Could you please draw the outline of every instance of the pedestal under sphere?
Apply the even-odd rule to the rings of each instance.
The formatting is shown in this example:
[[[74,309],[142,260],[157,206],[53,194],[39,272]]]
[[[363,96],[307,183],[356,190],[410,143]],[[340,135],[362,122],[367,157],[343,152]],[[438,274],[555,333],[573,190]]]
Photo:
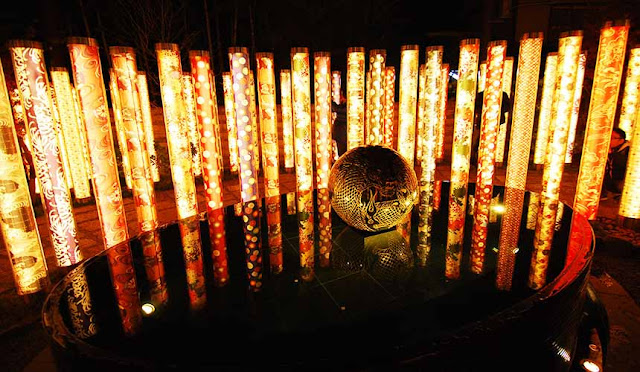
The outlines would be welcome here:
[[[340,157],[331,170],[329,181],[329,189],[332,207],[345,222],[354,228],[366,231],[382,231],[390,228],[402,221],[411,210],[418,194],[418,186],[415,172],[405,159],[397,152],[389,148],[380,146],[362,146],[350,150]]]

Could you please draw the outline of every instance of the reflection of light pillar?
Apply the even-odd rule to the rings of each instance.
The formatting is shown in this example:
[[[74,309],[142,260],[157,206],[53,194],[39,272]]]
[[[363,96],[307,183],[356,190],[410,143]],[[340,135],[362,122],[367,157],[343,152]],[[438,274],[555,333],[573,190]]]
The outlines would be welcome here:
[[[538,79],[540,67],[543,38],[541,33],[523,34],[521,39],[517,73],[517,77],[512,109],[512,125],[505,184],[507,188],[525,189],[535,114],[535,106],[538,88]]]
[[[111,247],[128,239],[127,226],[121,192],[110,122],[108,114],[107,101],[97,43],[95,39],[83,38],[73,38],[68,41],[75,83],[84,120],[89,154],[92,166],[92,174],[93,190],[98,208],[98,216],[100,220],[104,239],[105,248]]]
[[[279,158],[277,117],[274,60],[273,53],[256,53],[257,66],[259,111],[260,121],[263,169],[264,175],[268,233],[268,241],[270,256],[270,268],[273,273],[280,273],[283,269],[280,199],[279,178]]]
[[[436,156],[436,126],[438,125],[440,92],[439,85],[441,81],[441,67],[443,49],[440,45],[426,48],[425,111],[424,129],[422,142],[423,148],[421,162],[421,173],[419,183],[420,198],[419,205],[418,242],[417,251],[418,263],[425,266],[431,247],[431,234],[433,206],[433,194],[435,178]]]
[[[235,112],[235,105],[232,84],[232,80],[231,73],[227,72],[222,73],[224,97],[224,102],[228,140],[229,154],[230,170],[233,174],[238,171],[238,163],[237,130]]]
[[[574,99],[568,139],[567,148],[565,158],[565,163],[572,163],[572,158],[575,138],[580,108],[580,104],[586,64],[586,52],[580,53],[580,58],[574,94]]]
[[[66,146],[69,161],[73,164],[68,175],[73,181],[74,196],[78,199],[85,199],[91,197],[89,182],[88,170],[84,158],[83,139],[77,118],[73,100],[72,89],[67,69],[65,68],[52,68],[50,72],[61,120],[62,132]]]
[[[496,162],[501,164],[504,160],[504,156],[507,133],[508,130],[507,123],[511,114],[510,112],[506,112],[504,118],[505,122],[500,122],[496,150]],[[503,75],[502,80],[503,92],[505,92],[510,99],[511,97],[514,57],[506,57],[504,63]]]
[[[437,135],[436,156],[437,160],[442,160],[444,156],[444,142],[445,134],[446,114],[446,110],[448,95],[449,69],[449,64],[443,64],[441,71],[441,78],[438,115]]]
[[[36,173],[42,193],[45,212],[48,218],[49,227],[58,266],[69,266],[79,262],[83,259],[77,243],[75,221],[73,215],[70,194],[66,186],[66,179],[63,171],[54,125],[49,87],[44,60],[44,52],[40,43],[25,41],[10,41],[9,46],[13,62],[16,79],[20,92],[25,115],[26,126],[31,140],[34,161]]]
[[[332,158],[331,125],[330,66],[330,54],[327,52],[318,52],[314,54],[315,115],[316,143],[317,201],[319,216],[319,237],[320,265],[324,267],[329,266],[330,253],[332,248],[331,233],[331,207],[328,190],[328,181]]]
[[[147,149],[147,153],[151,167],[152,180],[156,182],[160,181],[157,154],[155,148],[155,141],[154,137],[150,103],[149,98],[147,78],[146,73],[142,71],[138,71],[137,82],[138,90],[143,122],[143,132],[145,144]]]
[[[633,137],[634,133],[633,127],[636,120],[640,100],[640,47],[634,47],[630,52],[625,85],[624,89],[618,126],[618,127],[626,132],[626,139],[630,141]]]
[[[394,100],[395,96],[395,68],[389,65],[385,70],[385,80],[384,87],[385,91],[384,104],[384,145],[393,149],[394,118],[394,108],[395,104]]]
[[[579,176],[576,185],[576,191],[574,203],[574,210],[591,220],[596,218],[605,167],[609,149],[611,132],[613,127],[619,89],[625,55],[625,50],[629,27],[629,22],[627,21],[620,25],[608,23],[602,28],[593,82],[591,97],[584,138]]]
[[[471,272],[478,274],[482,273],[486,246],[488,221],[493,190],[492,184],[495,167],[495,149],[497,141],[502,95],[502,78],[506,47],[506,41],[495,41],[489,43],[487,53],[486,87],[483,96],[483,103],[480,139],[478,151],[477,182],[476,180],[474,221],[472,233],[471,266]]]
[[[206,294],[202,272],[202,256],[199,227],[199,223],[189,223],[186,219],[195,218],[198,212],[194,174],[192,168],[192,159],[186,125],[187,115],[183,93],[182,72],[180,52],[177,44],[160,43],[155,45],[158,63],[158,68],[169,157],[174,188],[178,218],[183,221],[179,224],[180,229],[187,280],[192,308],[197,309],[202,307],[206,299]]]
[[[555,89],[557,69],[557,53],[549,53],[546,58],[545,70],[544,73],[542,95],[540,103],[540,110],[538,116],[538,122],[534,156],[534,164],[544,164],[549,136],[549,129],[551,118],[551,111]]]
[[[368,110],[369,113],[367,130],[370,134],[366,144],[373,145],[379,145],[383,144],[384,116],[384,99],[385,95],[384,88],[385,74],[386,50],[371,50],[369,59],[371,76],[371,100],[367,102]]]
[[[125,183],[128,189],[132,189],[131,171],[126,142],[126,137],[122,126],[122,114],[119,95],[117,85],[117,79],[114,71],[110,68],[109,73],[110,78],[109,87],[111,97],[113,114],[117,140],[118,144],[118,148],[121,154],[122,168],[125,179]]]
[[[332,101],[336,103],[336,104],[340,104],[341,96],[341,72],[339,71],[332,71],[331,75],[332,77],[331,83],[332,91]]]
[[[4,242],[11,259],[10,262],[18,295],[24,295],[37,292],[45,288],[48,283],[46,260],[37,227],[19,145],[14,125],[9,97],[3,70],[0,64],[0,173],[2,177],[2,183],[0,187],[0,226]]]
[[[363,145],[365,137],[364,131],[365,113],[365,52],[364,48],[354,47],[356,48],[349,48],[347,52],[347,115],[348,119],[347,128],[347,150]]]
[[[487,65],[486,61],[482,61],[479,66],[478,75],[478,92],[482,92],[485,90],[486,84],[486,69]]]
[[[548,262],[548,257],[553,237],[559,193],[559,189],[564,167],[564,159],[574,99],[574,89],[577,75],[582,37],[582,31],[576,31],[562,34],[559,41],[558,63],[556,88],[551,118],[552,130],[544,166],[542,197],[542,203],[535,232],[534,249],[529,278],[529,286],[534,289],[541,288],[546,282],[546,274]]]
[[[189,54],[192,75],[195,82],[195,88],[198,118],[198,125],[200,137],[200,150],[203,173],[203,179],[207,204],[207,215],[212,251],[212,256],[214,271],[214,281],[217,286],[223,286],[228,280],[228,271],[223,202],[222,175],[223,170],[221,166],[222,152],[219,146],[219,122],[215,84],[210,64],[209,52],[192,50]]]
[[[255,291],[260,290],[262,283],[262,263],[260,235],[259,236],[260,227],[258,215],[258,180],[255,165],[254,137],[256,129],[253,125],[251,115],[251,83],[249,54],[246,48],[229,48],[229,54],[230,68],[232,77],[236,116],[238,153],[239,157],[239,174],[241,185],[241,197],[244,213],[243,217],[245,237],[250,239],[245,239],[246,260],[248,277],[251,289]]]
[[[450,279],[458,278],[460,274],[460,266],[463,244],[465,217],[472,137],[476,91],[480,39],[466,39],[461,41],[460,48],[458,79],[455,104],[455,110],[451,168],[451,180],[449,200],[449,214],[447,238],[446,261],[445,276]]]
[[[419,78],[418,99],[417,118],[416,137],[417,135],[416,144],[416,159],[418,164],[420,164],[422,156],[423,146],[424,129],[425,113],[425,95],[426,73],[426,65],[422,64],[419,68]]]
[[[518,249],[518,243],[522,210],[524,202],[525,189],[506,188],[504,202],[505,212],[502,218],[502,223],[500,231],[498,250],[498,260],[496,274],[496,287],[501,290],[510,290],[511,288],[516,256]]]
[[[281,108],[283,132],[283,140],[284,162],[285,169],[288,170],[293,169],[294,165],[294,147],[292,114],[291,97],[291,75],[290,70],[281,70],[280,74],[281,96]]]
[[[414,163],[417,105],[418,97],[418,77],[419,49],[419,45],[406,45],[401,47],[401,61],[399,85],[398,144],[397,149],[413,169]]]
[[[314,263],[314,234],[313,217],[314,211],[312,190],[313,186],[312,152],[310,98],[309,57],[307,48],[292,48],[291,52],[292,82],[293,114],[295,140],[296,164],[296,174],[298,205],[300,266],[303,279],[309,280],[313,277]],[[361,65],[364,69],[364,57]]]
[[[193,78],[190,73],[183,73],[182,80],[182,84],[186,115],[185,121],[190,152],[192,160],[192,169],[195,176],[200,176],[202,168],[201,163],[201,156],[200,152],[197,115],[197,111],[195,93]]]

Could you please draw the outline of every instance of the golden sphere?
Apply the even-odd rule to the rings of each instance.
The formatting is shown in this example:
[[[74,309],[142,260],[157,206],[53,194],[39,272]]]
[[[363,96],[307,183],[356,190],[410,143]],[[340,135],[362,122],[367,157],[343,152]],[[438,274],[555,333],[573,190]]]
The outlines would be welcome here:
[[[345,223],[357,229],[371,232],[386,230],[400,223],[411,210],[418,195],[418,185],[415,172],[405,159],[397,152],[389,148],[380,146],[362,146],[350,150],[340,157],[332,167],[329,179],[329,190],[332,207]]]

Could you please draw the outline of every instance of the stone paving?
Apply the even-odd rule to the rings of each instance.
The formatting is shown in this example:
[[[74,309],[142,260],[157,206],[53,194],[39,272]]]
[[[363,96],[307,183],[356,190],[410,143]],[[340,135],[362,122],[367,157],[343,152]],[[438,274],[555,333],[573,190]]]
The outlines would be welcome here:
[[[33,325],[39,321],[39,308],[43,299],[42,295],[23,299],[16,295],[6,250],[0,250],[0,348],[5,349],[0,355],[10,352],[24,355],[22,359],[28,361],[38,355],[29,370],[43,370],[44,366],[50,366],[52,359],[42,352],[47,343],[41,339],[43,332]],[[640,355],[634,354],[633,346],[640,345],[640,309],[635,301],[616,280],[603,271],[593,275],[591,281],[608,310],[611,325],[612,337],[606,369],[614,371],[633,371],[640,370]],[[95,203],[74,206],[79,241],[83,254],[87,258],[99,253],[103,248],[100,228]],[[173,190],[156,190],[157,210],[160,224],[172,222],[177,218]],[[46,233],[47,229],[44,217],[41,213],[37,218],[53,283],[58,281],[69,269],[57,269],[52,248]],[[568,165],[564,171],[560,199],[568,204],[572,204],[578,170],[576,166]],[[228,175],[224,181],[224,206],[238,202],[240,198],[239,186],[236,177]],[[130,235],[135,236],[138,232],[135,208],[130,195],[125,200],[125,209]],[[608,200],[601,203],[598,216],[612,220],[617,216],[617,200]],[[527,175],[527,189],[540,192],[542,174],[541,170],[531,169]],[[295,174],[284,172],[281,176],[281,193],[295,191]],[[450,169],[449,164],[440,164],[437,169],[437,178],[445,180],[449,179]],[[201,181],[198,181],[198,201],[200,210],[205,211],[205,196]],[[496,184],[504,184],[505,169],[498,166],[494,180]],[[5,359],[12,367],[11,358],[0,357],[0,366]],[[20,365],[13,365],[20,371],[24,366],[24,362]],[[34,336],[29,336],[29,332],[37,334],[37,341],[33,340]],[[470,180],[476,179],[472,173]],[[262,192],[262,182],[258,182]]]

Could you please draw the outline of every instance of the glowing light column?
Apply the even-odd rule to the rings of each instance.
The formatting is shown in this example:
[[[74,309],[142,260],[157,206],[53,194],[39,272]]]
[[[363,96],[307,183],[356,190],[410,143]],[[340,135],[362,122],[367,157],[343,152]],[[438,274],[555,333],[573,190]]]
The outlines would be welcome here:
[[[406,45],[401,47],[401,60],[399,85],[399,113],[398,136],[398,151],[407,160],[412,168],[414,163],[416,124],[418,93],[419,45]]]
[[[116,161],[110,121],[108,114],[107,101],[97,43],[95,39],[79,38],[73,38],[68,40],[68,47],[70,51],[75,84],[85,124],[90,159],[92,166],[92,174],[93,190],[96,201],[106,249],[128,239],[128,234]]]
[[[557,69],[557,53],[548,53],[546,60],[543,82],[543,85],[538,122],[534,156],[534,164],[540,165],[544,163],[549,136],[549,128],[551,120],[551,111],[555,89]]]
[[[88,170],[84,159],[83,139],[76,114],[73,98],[71,85],[68,72],[66,68],[52,68],[50,72],[53,86],[61,119],[62,132],[70,161],[73,165],[70,169],[68,176],[72,178],[73,182],[74,196],[78,199],[85,199],[91,197],[89,182]]]
[[[109,73],[110,79],[109,86],[115,125],[116,135],[118,146],[121,156],[121,163],[127,189],[132,189],[131,168],[130,163],[128,158],[128,154],[126,141],[126,137],[124,133],[122,121],[122,113],[117,84],[117,78],[114,70],[110,68]]]
[[[291,53],[292,79],[293,116],[295,139],[297,200],[299,225],[299,242],[301,275],[304,280],[311,280],[314,274],[314,227],[313,220],[314,210],[312,193],[313,189],[312,145],[310,102],[309,54],[307,48],[292,48]],[[362,68],[364,68],[364,52],[362,52]],[[359,139],[363,139],[361,131]]]
[[[189,51],[191,72],[194,79],[198,118],[198,125],[200,137],[201,157],[207,207],[207,213],[209,232],[212,248],[212,256],[214,271],[214,281],[216,285],[223,286],[229,279],[228,269],[226,239],[224,218],[222,178],[222,170],[221,166],[222,153],[217,140],[219,136],[219,123],[215,85],[210,64],[210,57],[208,51]]]
[[[77,243],[75,221],[73,215],[70,193],[66,186],[66,180],[61,161],[54,124],[48,80],[44,58],[44,52],[41,44],[28,41],[10,41],[8,45],[11,53],[17,83],[20,93],[25,115],[25,120],[31,143],[36,175],[42,192],[44,209],[46,214],[58,266],[69,266],[79,262],[83,259]]]
[[[449,215],[447,237],[445,276],[450,279],[458,278],[460,274],[460,266],[463,244],[465,217],[467,201],[469,171],[476,92],[476,86],[478,75],[479,47],[480,39],[466,39],[461,41],[460,46],[458,87],[456,92],[453,143],[451,169],[451,179],[449,203]]]
[[[550,249],[554,231],[559,194],[559,189],[564,167],[564,159],[574,99],[574,92],[577,75],[582,37],[582,31],[572,31],[574,32],[561,34],[559,42],[558,64],[556,88],[551,117],[553,129],[548,147],[543,174],[542,204],[536,227],[534,243],[534,249],[529,278],[529,286],[534,289],[542,287],[546,281],[546,274]]]
[[[436,128],[438,124],[439,104],[441,76],[443,49],[440,45],[426,48],[425,110],[424,129],[422,143],[421,173],[419,183],[419,215],[417,256],[420,265],[425,265],[431,248],[431,233],[436,160]]]
[[[24,295],[37,292],[45,288],[48,283],[47,265],[35,218],[19,145],[14,125],[10,100],[3,71],[0,63],[0,172],[3,181],[0,187],[0,228],[10,261],[16,287],[18,295]]]
[[[506,140],[508,128],[507,123],[511,114],[510,112],[505,112],[505,119],[504,123],[500,122],[497,141],[496,154],[496,163],[502,163],[504,160],[504,156]],[[504,65],[502,81],[503,90],[510,99],[511,97],[512,83],[513,75],[513,71],[514,57],[507,57],[504,62]]]
[[[347,126],[347,150],[364,145],[365,143],[364,125],[365,121],[365,52],[364,48],[355,47],[348,49],[347,54],[347,115],[348,119]]]
[[[504,204],[507,207],[502,219],[502,224],[500,232],[496,283],[497,289],[510,290],[517,250],[526,181],[535,113],[535,106],[538,88],[538,79],[540,67],[543,38],[542,33],[533,33],[531,34],[524,34],[521,40],[514,97],[512,125],[505,184],[506,188]]]
[[[255,165],[254,136],[253,132],[258,128],[253,127],[251,116],[251,93],[249,53],[246,48],[229,48],[229,54],[230,68],[233,81],[233,89],[237,122],[237,139],[239,158],[239,174],[241,186],[241,199],[243,203],[243,228],[245,235],[245,246],[247,270],[250,288],[255,291],[261,290],[262,282],[262,261],[260,237],[258,180]]]
[[[331,105],[330,54],[326,52],[316,52],[314,58],[315,116],[316,148],[317,200],[319,216],[319,236],[320,266],[327,267],[330,263],[330,255],[332,247],[331,234],[331,206],[328,189],[328,179],[331,166],[332,139],[331,130]]]
[[[294,166],[294,149],[292,108],[291,101],[291,75],[290,70],[281,70],[280,74],[281,90],[281,108],[283,132],[283,140],[284,162],[285,170],[290,171]]]
[[[478,92],[482,92],[485,90],[486,84],[486,69],[487,65],[486,61],[482,61],[479,66],[478,77]]]
[[[226,72],[222,74],[224,97],[224,102],[228,140],[229,154],[230,170],[233,174],[238,171],[238,158],[237,135],[237,130],[235,112],[235,106],[232,83],[231,73]]]
[[[379,145],[383,144],[384,116],[384,99],[385,95],[384,88],[385,72],[386,50],[371,50],[369,59],[371,76],[371,88],[370,99],[367,103],[369,110],[368,125],[367,130],[370,134],[366,144],[373,145]]]
[[[443,64],[441,71],[441,78],[439,102],[438,123],[436,133],[437,138],[436,151],[436,159],[439,161],[443,159],[444,155],[444,143],[445,135],[446,115],[446,111],[448,96],[448,89],[449,73],[450,69],[448,64]]]
[[[277,117],[274,60],[273,53],[256,53],[257,65],[259,113],[260,121],[262,154],[265,188],[265,196],[267,215],[269,255],[271,272],[280,273],[283,269],[281,222],[281,206],[279,183],[279,158]]]
[[[138,71],[137,80],[137,84],[142,115],[143,123],[144,139],[151,168],[151,174],[153,182],[159,182],[160,180],[157,155],[155,147],[155,141],[154,137],[150,103],[149,99],[148,86],[146,74],[144,71]]]
[[[195,176],[200,176],[202,168],[201,163],[201,158],[199,142],[199,137],[197,125],[197,112],[195,95],[193,79],[190,73],[183,73],[182,79],[185,107],[187,115],[186,118],[187,133],[192,157],[192,168]]]
[[[384,104],[384,145],[393,149],[394,118],[395,94],[395,68],[391,66],[387,66],[385,70],[385,80],[384,87],[385,91]]]
[[[576,188],[574,210],[591,220],[595,219],[599,203],[599,199],[610,142],[610,138],[613,126],[624,60],[629,27],[629,22],[625,21],[621,25],[608,23],[601,29],[600,40],[594,75],[591,98],[584,137],[581,162]]]
[[[580,108],[580,103],[582,94],[582,90],[585,73],[586,63],[586,52],[580,54],[580,59],[578,67],[578,71],[576,81],[576,85],[574,93],[574,99],[570,124],[567,147],[565,158],[565,163],[572,163],[572,158],[577,126]]]
[[[336,104],[340,104],[341,96],[341,72],[339,71],[332,71],[331,76],[332,76],[331,85],[332,99]]]
[[[192,170],[192,159],[187,126],[187,115],[183,93],[183,76],[179,49],[177,44],[160,43],[155,45],[158,62],[158,68],[168,149],[178,217],[181,221],[179,225],[181,235],[191,307],[196,309],[201,308],[206,302],[206,295],[203,272],[202,254],[200,239],[199,224],[193,222],[198,212],[194,174]]]
[[[472,231],[471,272],[478,274],[482,273],[484,264],[484,256],[486,247],[487,229],[491,202],[493,191],[493,177],[495,169],[495,150],[497,142],[502,96],[502,78],[506,47],[506,41],[494,41],[489,43],[487,53],[486,87],[483,96],[483,103],[481,129],[478,156],[477,177],[475,195],[474,222]]]
[[[636,140],[631,142],[624,184],[620,204],[619,215],[627,218],[640,219],[640,198],[638,198],[637,193],[640,188],[640,141]],[[636,114],[636,124],[633,126],[636,138],[640,138],[640,114]]]
[[[634,47],[630,52],[625,85],[622,101],[618,127],[625,131],[627,140],[631,141],[634,135],[634,123],[636,119],[640,101],[640,47]]]
[[[423,147],[424,127],[425,115],[425,105],[426,100],[425,96],[426,72],[426,65],[422,64],[419,68],[418,100],[417,117],[417,124],[416,133],[417,137],[416,142],[416,160],[419,165],[421,163]]]

